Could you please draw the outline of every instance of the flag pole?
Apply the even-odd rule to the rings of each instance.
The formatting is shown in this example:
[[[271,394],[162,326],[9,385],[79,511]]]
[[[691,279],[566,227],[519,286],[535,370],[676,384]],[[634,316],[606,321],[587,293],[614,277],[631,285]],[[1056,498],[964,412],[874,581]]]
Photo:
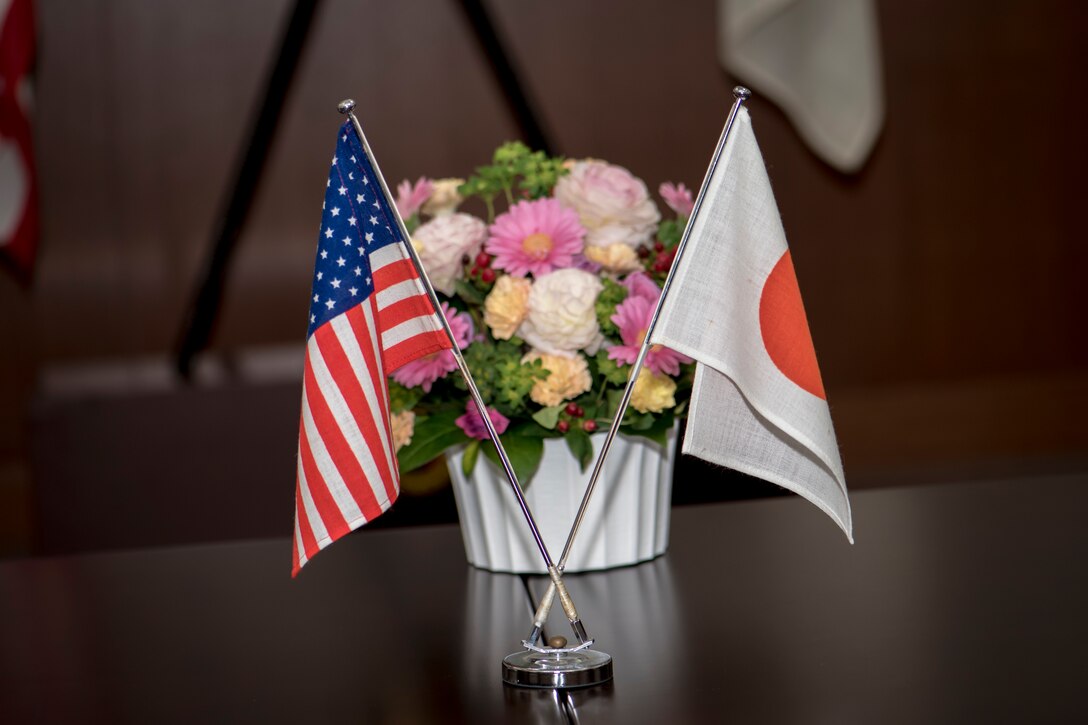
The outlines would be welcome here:
[[[451,351],[494,446],[521,510],[544,561],[551,580],[549,591],[553,599],[557,590],[561,604],[575,634],[583,645],[590,641],[572,600],[566,590],[557,567],[554,563],[541,536],[537,525],[524,497],[523,491],[482,397],[457,342],[456,338],[443,312],[435,291],[412,243],[407,229],[374,156],[359,121],[353,112],[356,104],[352,99],[346,99],[338,104],[338,111],[349,118],[366,155],[373,168],[383,194],[405,244],[407,252],[420,277],[429,299],[452,345]]]
[[[751,91],[741,86],[733,88],[734,101],[680,241],[673,261],[647,328],[637,356],[632,366],[622,398],[596,460],[595,465],[557,565],[559,572],[563,571],[601,473],[612,443],[628,407],[634,387],[651,346],[650,340],[671,285],[680,260],[686,248],[694,222],[701,208],[711,178],[716,169],[742,103],[751,97]],[[555,594],[554,588],[550,586],[541,601],[534,618],[533,629],[526,642],[536,645],[551,608]]]

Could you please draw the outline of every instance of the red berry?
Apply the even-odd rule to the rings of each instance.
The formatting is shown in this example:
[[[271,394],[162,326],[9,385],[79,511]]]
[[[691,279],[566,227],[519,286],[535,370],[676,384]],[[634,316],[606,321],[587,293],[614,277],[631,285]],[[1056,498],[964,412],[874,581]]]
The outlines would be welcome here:
[[[577,417],[579,414],[579,408],[573,401],[567,404],[565,410],[568,415]]]
[[[474,266],[469,270],[469,275],[470,277],[474,277],[478,274],[479,270],[476,266]]]
[[[638,257],[641,259],[645,259],[649,257],[651,253],[650,249],[644,246],[640,246],[637,251]]]
[[[557,424],[557,428],[561,433],[565,433],[569,431],[570,426],[569,422],[565,420],[560,420]]]
[[[658,252],[662,252],[664,250],[664,246],[662,242],[658,241],[654,243],[653,247],[654,251]]]
[[[481,274],[481,280],[485,283],[489,284],[495,281],[496,278],[496,274],[493,269],[489,268],[484,268]]]
[[[596,421],[592,419],[587,420],[583,421],[582,426],[583,430],[588,433],[591,433],[597,430],[597,425]]]
[[[485,252],[480,252],[477,256],[475,262],[478,267],[485,268],[489,266],[491,261],[491,257]]]

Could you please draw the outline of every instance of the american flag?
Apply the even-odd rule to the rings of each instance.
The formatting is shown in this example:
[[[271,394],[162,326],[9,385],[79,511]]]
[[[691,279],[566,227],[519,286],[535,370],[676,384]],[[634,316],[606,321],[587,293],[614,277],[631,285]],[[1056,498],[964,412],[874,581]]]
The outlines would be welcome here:
[[[311,297],[299,439],[292,576],[321,549],[387,510],[399,494],[399,477],[391,433],[387,375],[401,365],[428,354],[452,347],[404,245],[391,204],[350,120],[341,128],[326,187]]]
[[[38,231],[37,193],[30,122],[25,108],[29,93],[29,77],[35,53],[35,27],[32,1],[28,0],[0,0],[0,259],[8,263],[24,280],[29,279],[34,262]]]

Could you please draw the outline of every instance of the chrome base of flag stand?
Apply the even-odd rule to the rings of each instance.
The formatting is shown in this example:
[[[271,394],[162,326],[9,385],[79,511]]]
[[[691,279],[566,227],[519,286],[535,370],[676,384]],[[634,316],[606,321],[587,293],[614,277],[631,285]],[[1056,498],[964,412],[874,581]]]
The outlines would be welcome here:
[[[612,657],[605,653],[587,648],[594,642],[590,641],[585,644],[570,648],[561,647],[555,648],[537,647],[525,642],[526,649],[509,655],[502,661],[503,679],[505,684],[519,687],[553,689],[565,689],[595,686],[610,681],[613,676]]]

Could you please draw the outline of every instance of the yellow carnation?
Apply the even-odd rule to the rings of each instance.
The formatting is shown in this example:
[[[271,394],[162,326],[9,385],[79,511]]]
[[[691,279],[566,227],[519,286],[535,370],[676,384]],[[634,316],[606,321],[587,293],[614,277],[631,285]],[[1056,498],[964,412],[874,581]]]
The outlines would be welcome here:
[[[584,250],[585,256],[592,261],[601,264],[607,271],[615,273],[625,273],[637,269],[641,266],[636,252],[632,247],[622,243],[616,243],[603,247],[586,246]]]
[[[630,403],[638,411],[644,413],[648,412],[657,413],[675,406],[676,402],[674,396],[677,386],[674,380],[667,375],[654,373],[644,368],[641,372],[633,388]]]
[[[431,194],[427,201],[422,205],[422,212],[431,216],[438,216],[455,211],[463,199],[458,192],[458,187],[465,183],[464,179],[456,178],[446,178],[433,181]]]
[[[527,315],[528,309],[528,299],[532,284],[529,279],[505,275],[499,278],[484,302],[484,320],[491,330],[492,334],[496,339],[507,340],[512,337]]]
[[[395,451],[399,451],[402,447],[410,444],[414,433],[414,427],[415,413],[412,411],[403,411],[401,412],[392,414],[390,420]]]
[[[523,363],[537,359],[541,360],[543,368],[550,373],[546,378],[536,380],[530,393],[531,400],[543,406],[549,407],[559,405],[565,401],[573,399],[591,389],[592,383],[586,360],[580,355],[557,355],[532,351],[523,358]]]

